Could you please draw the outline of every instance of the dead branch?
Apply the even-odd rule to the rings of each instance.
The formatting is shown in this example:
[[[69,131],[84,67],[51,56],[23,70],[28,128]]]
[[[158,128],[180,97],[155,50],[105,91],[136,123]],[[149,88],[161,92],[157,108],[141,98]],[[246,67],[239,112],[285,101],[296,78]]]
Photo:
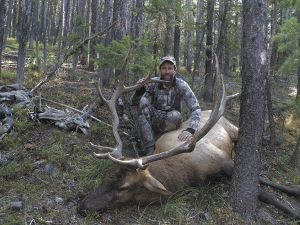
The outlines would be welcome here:
[[[298,220],[300,219],[300,212],[295,210],[292,208],[286,205],[285,205],[278,200],[273,196],[262,188],[260,186],[259,191],[258,199],[263,202],[267,204],[270,204],[281,210],[285,213],[294,217]]]
[[[81,44],[74,49],[67,53],[63,56],[61,61],[57,63],[51,71],[43,74],[45,77],[42,81],[31,90],[32,93],[36,91],[38,89],[44,84],[48,82],[56,73],[57,71],[62,65],[70,56],[74,54],[80,49],[89,41],[94,39],[104,34],[110,29],[118,23],[119,23],[119,20],[117,20],[109,26],[97,34],[84,40]]]
[[[73,110],[82,114],[86,114],[86,112],[82,111],[77,109],[64,104],[53,101],[42,97],[40,97],[40,99],[45,101],[50,102],[57,105],[72,109]],[[88,117],[97,121],[101,123],[111,127],[112,125],[105,123],[97,118],[91,115],[87,115]]]
[[[298,197],[300,196],[300,189],[288,187],[288,186],[277,184],[268,180],[261,178],[259,179],[260,183],[260,184],[267,185],[277,190],[279,190],[289,195],[295,196]]]

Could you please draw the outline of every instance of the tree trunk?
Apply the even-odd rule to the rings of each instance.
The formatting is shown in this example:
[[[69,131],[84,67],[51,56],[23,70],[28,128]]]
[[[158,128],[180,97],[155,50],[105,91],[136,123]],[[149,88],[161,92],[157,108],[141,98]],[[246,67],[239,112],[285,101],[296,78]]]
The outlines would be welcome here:
[[[8,36],[10,36],[9,33],[11,30],[12,19],[13,11],[12,12],[13,8],[14,1],[9,1],[7,0],[7,2],[9,2],[8,12],[7,14],[6,23],[6,27],[4,31],[5,34],[4,37],[2,49],[4,49],[6,46],[6,41]]]
[[[31,8],[32,0],[20,0],[19,4],[20,4],[19,10],[20,8],[19,14],[20,18],[19,20],[20,24],[19,25],[19,31],[18,36],[19,48],[18,52],[19,52],[17,63],[17,83],[22,85],[24,81],[24,69],[25,65],[26,49],[26,45],[28,41],[29,37],[30,26],[31,12]]]
[[[186,69],[187,67],[187,72],[191,74],[192,72],[192,41],[193,37],[194,23],[193,8],[193,1],[191,0],[186,0],[186,2],[188,9],[188,17],[187,34],[187,50],[186,48],[187,56],[187,64]]]
[[[98,0],[91,0],[91,32],[92,34],[96,34],[96,30],[98,22],[97,19],[99,17],[97,17],[99,9]],[[90,43],[90,57],[94,59],[98,58],[95,50],[96,40],[92,40]],[[89,60],[89,71],[94,71],[94,62],[93,60]]]
[[[178,68],[179,68],[179,64],[180,48],[180,20],[178,14],[176,13],[175,17],[176,25],[175,23],[174,36],[174,56],[176,63],[177,67]],[[177,70],[178,73],[178,69],[177,69]]]
[[[115,21],[120,20],[119,24],[113,28],[113,32],[112,39],[118,42],[126,35],[127,29],[127,18],[128,4],[128,0],[114,0],[113,15],[113,21]],[[115,82],[117,82],[117,77],[120,75],[121,71],[122,70],[116,69],[115,72]]]
[[[62,48],[62,42],[63,44],[61,36],[63,36],[64,24],[64,0],[61,0],[60,7],[61,7],[60,10],[59,22],[57,30],[57,34],[59,34],[56,36],[59,36],[58,45],[57,56],[56,58],[58,63],[60,61]]]
[[[198,0],[197,5],[196,25],[196,47],[194,55],[194,67],[191,86],[193,89],[195,77],[199,77],[200,75],[200,65],[201,57],[200,57],[203,39],[204,37],[204,28],[203,30],[204,16],[203,10],[204,6],[204,1],[202,0]]]
[[[33,36],[33,40],[35,40],[36,44],[37,64],[38,66],[38,71],[41,72],[41,62],[40,57],[39,40],[39,24],[38,20],[39,14],[39,1],[35,1],[34,4],[33,10],[32,27],[32,32],[31,32]]]
[[[137,13],[135,21],[135,38],[143,39],[144,37],[144,0],[136,0],[136,7]]]
[[[12,27],[13,31],[12,29],[12,37],[15,38],[16,36],[17,25],[18,9],[18,0],[14,0],[13,16]]]
[[[68,35],[69,28],[70,12],[70,0],[64,0],[64,10],[63,17],[64,15],[63,22],[63,32],[62,36],[66,38]],[[64,50],[66,46],[66,42],[64,41],[63,40],[61,50]]]
[[[296,100],[299,105],[300,101],[300,67],[299,65],[297,72],[297,79],[298,77],[297,87]],[[297,15],[298,13],[298,18],[297,20],[300,25],[300,13],[298,8]],[[298,41],[298,48],[300,48],[300,38]]]
[[[241,98],[239,132],[237,148],[231,186],[229,196],[229,203],[234,211],[238,212],[243,218],[250,222],[254,221],[258,204],[260,161],[260,154],[265,114],[267,59],[266,29],[267,21],[267,7],[266,0],[243,0],[243,44],[242,67],[242,94]]]
[[[166,15],[166,28],[164,44],[164,56],[171,55],[172,51],[172,22],[174,19],[173,15],[170,9],[168,9],[165,11]]]
[[[220,62],[221,60],[222,62],[222,50],[224,47],[225,40],[226,36],[227,24],[227,15],[229,10],[231,6],[231,0],[226,0],[225,3],[224,9],[222,12],[220,24],[219,31],[219,36],[217,45],[216,50],[216,54]]]
[[[207,16],[207,27],[206,48],[206,57],[207,57],[205,65],[205,80],[204,89],[203,100],[206,102],[212,102],[213,100],[213,82],[212,59],[213,38],[213,29],[214,23],[213,19],[214,11],[214,5],[215,1],[213,0],[208,0],[207,3],[207,11],[208,9]]]
[[[41,24],[42,38],[42,42],[44,47],[43,51],[44,59],[44,66],[46,69],[47,65],[47,0],[42,0],[42,5],[41,20]]]
[[[112,0],[105,0],[103,15],[103,23],[102,28],[108,27],[111,22],[113,18],[113,6],[112,8],[113,3]],[[99,68],[98,72],[100,84],[100,87],[104,86],[108,87],[109,85],[109,81],[111,76],[111,72],[110,69],[104,68]],[[103,40],[103,45],[106,47],[111,43],[112,39],[112,30],[109,30]]]
[[[4,45],[4,38],[5,34],[4,29],[5,20],[6,12],[6,5],[7,1],[5,0],[1,0],[0,3],[0,79],[1,77],[1,71],[2,57],[2,53]]]
[[[268,57],[268,63],[267,82],[267,86],[266,84],[267,90],[267,108],[269,123],[269,131],[270,135],[269,150],[273,150],[272,149],[274,145],[276,134],[276,130],[273,112],[272,90],[271,85],[271,79],[273,76],[272,72],[273,74],[271,63],[271,57],[273,49],[273,45],[274,43],[272,39],[272,38],[275,34],[277,27],[277,1],[274,1],[273,13],[272,14],[271,34],[271,43],[269,44]]]

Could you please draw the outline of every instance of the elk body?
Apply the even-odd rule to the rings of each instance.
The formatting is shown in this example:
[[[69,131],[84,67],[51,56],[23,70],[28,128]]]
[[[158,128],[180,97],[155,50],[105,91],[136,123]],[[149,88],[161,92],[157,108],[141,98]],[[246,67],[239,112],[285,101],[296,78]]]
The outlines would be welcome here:
[[[101,211],[107,208],[113,208],[125,203],[147,204],[159,199],[167,197],[171,194],[189,187],[196,186],[206,181],[207,177],[224,175],[231,175],[233,167],[232,152],[233,144],[232,139],[237,139],[238,128],[222,117],[213,127],[196,145],[194,151],[177,155],[150,163],[148,167],[144,170],[137,168],[115,164],[110,172],[106,176],[101,186],[87,197],[81,204],[78,209],[79,213],[83,213],[86,210],[95,211]],[[179,146],[183,143],[177,140],[178,135],[182,130],[187,128],[189,121],[186,121],[179,129],[165,134],[157,140],[155,154],[162,153]],[[211,111],[204,111],[201,117],[201,121],[198,129],[204,126],[209,118]]]

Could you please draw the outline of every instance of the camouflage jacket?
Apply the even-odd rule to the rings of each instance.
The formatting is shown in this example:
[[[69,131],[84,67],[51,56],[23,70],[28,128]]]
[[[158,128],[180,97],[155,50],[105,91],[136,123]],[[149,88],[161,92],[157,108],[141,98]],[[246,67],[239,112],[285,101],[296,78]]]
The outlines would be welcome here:
[[[185,81],[179,78],[174,77],[173,84],[170,90],[168,90],[164,87],[162,83],[149,83],[147,89],[143,88],[139,89],[132,97],[132,105],[137,106],[139,101],[142,97],[150,98],[150,101],[153,107],[159,110],[167,111],[168,112],[174,110],[181,112],[182,106],[182,100],[184,100],[189,110],[191,120],[188,128],[196,130],[200,121],[201,111],[198,100],[189,86]],[[159,77],[155,79],[160,79]]]

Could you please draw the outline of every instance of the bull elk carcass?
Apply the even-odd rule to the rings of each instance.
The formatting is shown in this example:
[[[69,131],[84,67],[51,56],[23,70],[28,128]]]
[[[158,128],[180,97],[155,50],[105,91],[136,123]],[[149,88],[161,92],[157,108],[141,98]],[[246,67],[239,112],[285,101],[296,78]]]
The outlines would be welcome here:
[[[122,73],[120,81],[110,101],[105,100],[98,85],[98,91],[101,98],[108,106],[113,114],[113,131],[117,144],[115,148],[97,146],[93,146],[100,150],[108,152],[103,154],[98,154],[94,153],[94,156],[103,159],[111,159],[114,163],[110,171],[106,175],[100,187],[86,197],[81,203],[78,208],[78,212],[84,216],[87,210],[94,212],[100,212],[108,208],[114,208],[127,203],[148,204],[159,199],[167,199],[171,194],[189,187],[196,186],[206,181],[208,177],[225,176],[231,176],[234,164],[233,159],[233,149],[234,145],[233,140],[237,139],[239,129],[222,116],[225,110],[225,105],[227,101],[237,96],[237,94],[230,96],[225,96],[225,89],[222,77],[216,65],[215,105],[213,111],[202,111],[201,120],[193,138],[189,141],[184,143],[177,140],[178,134],[183,130],[187,128],[189,121],[184,122],[181,127],[177,130],[166,133],[157,140],[155,153],[149,156],[131,159],[125,159],[122,155],[122,142],[117,131],[119,124],[119,120],[116,111],[115,103],[118,97],[126,92],[133,91],[139,88],[146,83],[151,81],[151,75],[155,67],[155,64],[152,70],[146,78],[144,83],[130,87],[124,87],[124,72]],[[126,56],[122,71],[124,71],[127,62],[129,55]],[[269,199],[264,201],[269,203]]]

